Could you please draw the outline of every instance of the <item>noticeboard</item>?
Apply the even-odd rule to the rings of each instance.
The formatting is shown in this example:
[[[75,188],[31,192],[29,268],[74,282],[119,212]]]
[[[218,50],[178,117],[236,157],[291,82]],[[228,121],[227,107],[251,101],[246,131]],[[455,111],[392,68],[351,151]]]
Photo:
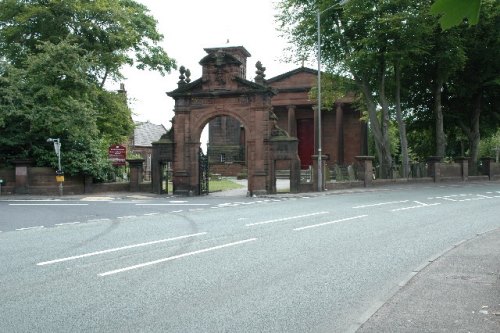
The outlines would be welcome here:
[[[109,147],[108,152],[108,158],[112,163],[113,166],[124,166],[126,163],[126,147],[125,147],[121,145],[114,145]]]

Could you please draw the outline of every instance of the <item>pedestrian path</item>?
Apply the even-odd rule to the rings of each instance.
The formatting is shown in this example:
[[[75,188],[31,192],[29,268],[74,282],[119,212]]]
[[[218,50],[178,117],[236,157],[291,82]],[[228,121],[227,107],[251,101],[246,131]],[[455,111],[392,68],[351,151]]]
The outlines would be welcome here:
[[[416,333],[434,332],[495,333],[500,332],[500,228],[476,236],[472,239],[462,243],[437,259],[424,268],[403,287],[356,331],[357,333],[380,332]]]

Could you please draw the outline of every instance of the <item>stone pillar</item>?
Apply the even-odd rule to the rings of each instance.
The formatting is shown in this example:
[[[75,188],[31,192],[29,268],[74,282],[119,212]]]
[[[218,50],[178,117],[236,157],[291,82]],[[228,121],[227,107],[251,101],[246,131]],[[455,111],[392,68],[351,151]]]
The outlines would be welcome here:
[[[364,171],[362,175],[365,187],[369,187],[373,185],[373,162],[375,158],[374,156],[356,156],[355,158],[363,165]]]
[[[137,192],[140,190],[139,185],[142,181],[143,175],[143,167],[144,159],[129,159],[125,160],[129,163],[130,171],[130,191],[133,192]]]
[[[340,165],[344,165],[344,134],[343,113],[343,109],[341,103],[338,103],[336,109],[336,143],[337,141],[336,150],[336,163]]]
[[[84,194],[93,193],[93,177],[88,175],[84,175]]]
[[[29,194],[29,187],[30,183],[29,174],[29,168],[33,165],[34,161],[29,159],[23,160],[14,160],[13,163],[15,166],[15,180],[14,193],[19,194]]]
[[[297,135],[297,130],[296,111],[296,106],[294,105],[289,105],[288,108],[288,133],[290,137],[296,137]]]
[[[442,158],[441,156],[431,156],[427,158],[428,168],[428,177],[432,177],[434,180],[434,182],[439,182],[441,178],[441,174],[440,165]]]
[[[493,171],[492,164],[495,160],[496,159],[489,157],[485,157],[487,158],[481,158],[482,166],[483,164],[483,169],[485,173],[489,178],[489,180],[492,180],[493,178]]]
[[[456,158],[455,161],[460,164],[461,168],[461,176],[463,181],[467,181],[468,180],[469,168],[469,162],[470,158],[461,156]]]

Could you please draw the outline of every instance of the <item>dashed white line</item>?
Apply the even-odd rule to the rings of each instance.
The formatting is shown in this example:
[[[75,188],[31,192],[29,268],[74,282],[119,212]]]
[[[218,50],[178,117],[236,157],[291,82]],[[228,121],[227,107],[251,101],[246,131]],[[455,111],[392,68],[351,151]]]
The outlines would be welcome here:
[[[213,247],[195,251],[182,254],[153,261],[147,262],[140,264],[123,268],[110,271],[98,274],[98,276],[102,277],[116,274],[145,267],[177,259],[207,252],[229,247],[243,244],[255,241],[258,238],[252,238],[250,239],[244,240],[236,242],[225,244]]]
[[[401,201],[397,201],[385,202],[375,204],[363,205],[353,207],[351,207],[355,209],[360,208],[366,208],[379,206],[386,205],[402,203],[405,203],[409,201],[410,200],[405,200]]]
[[[308,214],[302,215],[289,217],[277,219],[270,220],[259,222],[247,224],[244,226],[248,227],[253,226],[266,224],[279,222],[308,217],[327,214],[330,212],[317,212],[315,213]]]
[[[38,266],[42,266],[62,262],[94,256],[102,254],[114,252],[133,248],[146,246],[183,239],[193,237],[199,236],[207,234],[205,231],[201,233],[193,234],[176,237],[165,239],[148,242],[137,244],[130,245],[126,246],[99,251],[69,257],[63,258],[42,262],[35,264]]]
[[[32,227],[28,227],[15,229],[16,231],[20,231],[29,230],[42,229],[46,227],[42,226],[34,226]]]
[[[104,218],[100,219],[92,219],[86,221],[88,222],[102,222],[111,221],[111,219],[107,218]]]
[[[145,213],[144,216],[151,216],[158,215],[161,213],[156,212],[154,213]]]
[[[82,204],[64,203],[53,203],[55,204],[49,203],[22,203],[24,204],[18,203],[20,204],[9,204],[9,206],[88,206],[88,204]]]
[[[82,222],[68,222],[64,223],[59,223],[55,224],[55,226],[59,226],[72,225],[79,224]]]
[[[368,215],[361,215],[359,216],[358,216],[331,221],[317,224],[311,225],[306,226],[293,229],[295,231],[299,231],[307,229],[314,228],[337,223],[342,222],[368,217]]]
[[[198,204],[180,203],[170,203],[152,204],[147,203],[149,204],[144,203],[144,204],[137,203],[136,206],[207,206],[210,204]]]
[[[137,218],[137,216],[135,215],[131,215],[127,216],[122,216],[116,218],[118,219],[128,219]]]
[[[419,204],[421,205],[407,207],[390,210],[393,212],[407,210],[411,209],[422,208],[427,207],[440,205],[442,203],[436,203],[432,204]]]
[[[175,210],[177,211],[172,211],[172,213],[180,213],[184,211],[182,210]]]

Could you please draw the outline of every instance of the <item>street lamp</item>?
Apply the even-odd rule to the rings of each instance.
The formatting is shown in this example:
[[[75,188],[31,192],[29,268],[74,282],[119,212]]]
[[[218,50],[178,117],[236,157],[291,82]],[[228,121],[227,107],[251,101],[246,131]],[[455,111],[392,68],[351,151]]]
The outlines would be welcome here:
[[[63,186],[64,174],[62,170],[61,163],[61,143],[59,138],[50,138],[46,141],[50,143],[52,142],[54,145],[54,149],[56,154],[58,158],[58,169],[56,172],[56,178],[59,183],[59,192],[62,197],[63,193]]]
[[[318,130],[318,149],[317,153],[318,163],[318,191],[322,192],[323,188],[322,159],[322,131],[321,108],[321,30],[320,32],[321,24],[321,14],[330,9],[339,5],[341,6],[347,3],[350,0],[342,0],[337,4],[335,4],[323,10],[317,9],[316,13],[317,23],[317,63],[318,71],[317,78],[318,92],[317,96],[318,102],[317,100]]]

